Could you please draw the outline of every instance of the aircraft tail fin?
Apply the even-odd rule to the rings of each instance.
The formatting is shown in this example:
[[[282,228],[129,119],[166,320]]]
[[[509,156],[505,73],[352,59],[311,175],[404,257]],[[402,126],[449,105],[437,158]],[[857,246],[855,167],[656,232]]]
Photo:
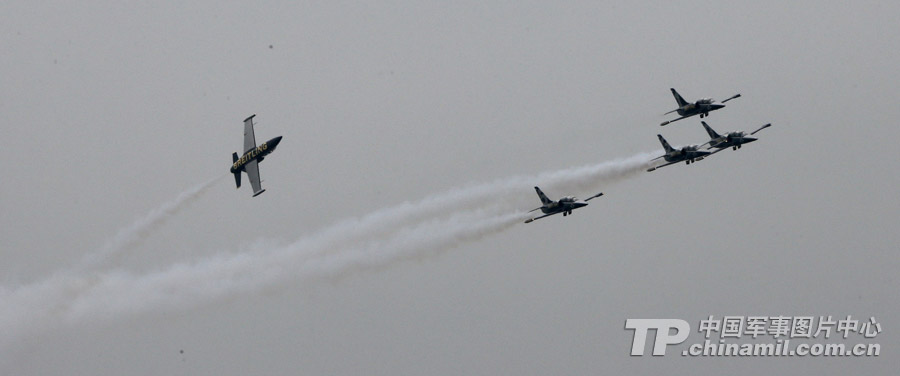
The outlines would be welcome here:
[[[688,104],[688,102],[684,100],[684,99],[674,88],[670,88],[671,91],[677,102],[679,107],[682,107]]]
[[[662,145],[667,153],[674,151],[674,147],[673,149],[666,140],[662,136],[658,134],[658,137]]]
[[[241,182],[241,172],[240,170],[233,172],[236,185],[236,188],[240,188]],[[233,153],[233,163],[236,163],[239,158],[237,152]]]
[[[701,123],[710,137],[711,139],[715,139],[721,137],[718,133],[711,128],[705,121],[701,121]]]
[[[534,189],[535,187],[536,192],[540,199],[543,204],[547,204],[552,203],[552,199],[551,201],[542,191],[539,187],[535,186]]]

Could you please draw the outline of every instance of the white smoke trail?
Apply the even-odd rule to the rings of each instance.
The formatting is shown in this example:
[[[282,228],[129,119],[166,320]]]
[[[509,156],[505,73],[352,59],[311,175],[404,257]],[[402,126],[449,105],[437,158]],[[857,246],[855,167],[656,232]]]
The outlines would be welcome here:
[[[153,210],[127,227],[122,229],[99,250],[84,257],[79,265],[74,268],[76,272],[101,266],[112,258],[129,249],[136,247],[154,231],[164,224],[169,219],[198,199],[223,177],[217,177],[206,182],[195,186],[183,192],[174,199]]]
[[[139,275],[120,270],[86,276],[59,274],[43,282],[13,290],[0,289],[0,298],[4,303],[0,310],[0,328],[5,336],[23,334],[33,329],[49,329],[56,325],[74,325],[141,313],[188,309],[209,304],[233,296],[288,285],[291,281],[337,278],[361,271],[384,267],[396,261],[438,254],[451,248],[509,228],[526,218],[521,212],[496,216],[476,211],[457,214],[443,221],[437,219],[399,230],[395,235],[380,241],[371,241],[330,254],[316,256],[317,251],[330,246],[327,242],[305,239],[281,248],[212,257],[193,264],[177,264],[163,271]]]
[[[415,202],[408,202],[375,211],[359,218],[354,218],[337,223],[318,232],[316,236],[338,242],[343,241],[354,242],[363,239],[381,236],[405,224],[413,224],[428,218],[439,217],[465,210],[492,205],[496,214],[540,206],[532,188],[536,185],[542,186],[546,193],[559,197],[575,193],[581,195],[595,194],[601,189],[645,171],[651,165],[650,161],[658,152],[644,152],[630,157],[611,160],[597,164],[546,172],[534,176],[520,175],[497,180],[488,183],[474,184],[429,196]]]
[[[417,201],[379,210],[360,218],[344,221],[302,238],[291,245],[208,258],[192,264],[180,263],[162,271],[140,275],[118,270],[88,275],[73,273],[58,274],[41,282],[15,288],[0,288],[0,332],[6,337],[56,325],[73,324],[159,310],[186,309],[251,292],[283,287],[298,279],[317,279],[341,277],[358,271],[384,267],[396,261],[438,253],[462,243],[510,228],[526,218],[520,211],[538,205],[530,186],[541,185],[559,195],[574,193],[592,193],[601,187],[634,175],[646,168],[652,155],[643,153],[635,156],[583,167],[566,169],[532,176],[519,176],[452,190]],[[169,210],[162,209],[126,230],[99,253],[99,260],[138,241],[195,195],[188,194]],[[196,190],[201,193],[211,182]]]

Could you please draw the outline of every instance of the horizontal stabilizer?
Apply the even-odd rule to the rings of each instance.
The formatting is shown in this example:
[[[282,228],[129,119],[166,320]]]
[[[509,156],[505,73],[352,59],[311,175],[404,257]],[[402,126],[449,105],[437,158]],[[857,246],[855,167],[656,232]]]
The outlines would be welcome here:
[[[233,172],[235,178],[236,188],[240,188],[241,182],[241,172],[240,170]],[[237,162],[239,158],[237,154],[238,153],[233,153],[233,163],[237,163]]]

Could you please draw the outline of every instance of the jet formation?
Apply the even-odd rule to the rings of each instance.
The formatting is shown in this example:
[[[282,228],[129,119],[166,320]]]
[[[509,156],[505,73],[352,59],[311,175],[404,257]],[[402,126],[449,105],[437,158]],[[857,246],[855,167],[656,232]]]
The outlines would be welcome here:
[[[704,121],[700,122],[710,138],[708,142],[698,145],[689,145],[678,148],[673,148],[661,134],[657,135],[666,153],[650,161],[663,159],[666,163],[648,168],[649,172],[681,162],[688,164],[702,160],[729,147],[737,151],[744,144],[756,141],[755,134],[763,129],[770,127],[772,123],[768,123],[751,132],[733,131],[720,134]],[[234,176],[237,189],[241,184],[241,172],[247,173],[253,188],[253,198],[266,191],[261,186],[258,164],[277,147],[282,139],[281,135],[256,146],[253,120],[254,114],[244,120],[244,141],[243,154],[233,153],[233,164],[230,171]],[[539,219],[562,213],[564,217],[572,214],[573,210],[588,206],[587,201],[602,196],[602,191],[582,201],[574,196],[568,196],[555,200],[549,199],[540,188],[535,186],[535,190],[542,203],[540,207],[530,210],[529,213],[540,210],[543,215],[525,220],[527,224]],[[672,87],[670,89],[679,107],[665,114],[677,112],[680,117],[660,124],[664,126],[675,121],[698,115],[702,118],[708,117],[709,113],[725,107],[724,103],[741,96],[741,94],[734,95],[717,104],[713,98],[702,98],[692,103],[687,101]]]
[[[677,149],[671,147],[662,135],[657,135],[666,153],[654,160],[663,158],[667,163],[649,168],[648,172],[680,162],[687,164],[699,161],[730,147],[734,150],[740,149],[743,145],[757,140],[753,135],[773,124],[768,123],[751,132],[735,131],[719,134],[704,121],[700,121],[711,140],[699,145],[690,145]],[[701,99],[693,103],[687,103],[673,87],[671,91],[680,107],[668,113],[677,111],[681,117],[670,121],[662,122],[663,126],[672,122],[691,116],[698,115],[702,118],[707,117],[710,111],[718,110],[726,106],[722,104],[715,104],[714,100],[710,98]],[[723,101],[723,103],[741,96],[741,94],[737,94]]]
[[[698,145],[689,145],[678,148],[672,147],[662,135],[658,134],[658,138],[666,153],[651,160],[651,162],[661,159],[666,163],[649,168],[646,172],[651,172],[660,168],[683,162],[689,164],[700,161],[728,148],[735,150],[741,149],[742,145],[756,141],[755,134],[760,131],[773,125],[768,123],[751,132],[733,131],[720,134],[711,128],[705,121],[700,121],[710,138],[708,142]],[[698,115],[702,118],[707,118],[710,112],[724,108],[724,103],[741,96],[741,94],[736,94],[717,104],[713,98],[702,98],[692,103],[685,100],[675,89],[670,89],[679,107],[665,114],[676,112],[681,116],[675,119],[663,122],[661,126],[686,118]],[[564,197],[557,201],[549,200],[538,187],[534,187],[544,205],[532,211],[540,209],[544,215],[526,220],[525,223],[529,223],[535,220],[560,213],[566,216],[571,214],[572,210],[586,206],[589,199],[599,197],[602,193],[593,196],[587,200],[579,201],[573,196]]]
[[[664,155],[656,158],[654,160],[664,158],[667,163],[649,168],[648,172],[680,162],[690,163],[702,160],[707,157],[717,153],[730,147],[733,151],[741,148],[743,144],[751,143],[757,140],[753,135],[762,130],[771,126],[772,124],[768,123],[751,132],[735,131],[720,134],[715,131],[704,121],[701,121],[702,125],[710,137],[710,140],[700,145],[691,145],[685,146],[679,149],[672,148],[664,138],[660,135],[657,135],[666,152]],[[700,150],[706,145],[708,145],[705,150]]]

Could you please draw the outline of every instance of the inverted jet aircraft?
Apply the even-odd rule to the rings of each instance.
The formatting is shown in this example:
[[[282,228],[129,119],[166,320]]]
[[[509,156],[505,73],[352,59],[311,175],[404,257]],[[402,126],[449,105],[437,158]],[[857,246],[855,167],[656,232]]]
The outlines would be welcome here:
[[[282,139],[282,135],[265,142],[258,146],[256,144],[253,125],[254,114],[244,120],[244,140],[243,155],[239,157],[237,152],[233,153],[233,164],[230,171],[234,176],[237,188],[241,187],[241,171],[246,172],[249,178],[254,192],[253,197],[257,196],[265,191],[261,186],[258,164],[269,154],[273,152]]]
[[[525,223],[529,223],[535,220],[556,214],[562,213],[565,216],[570,215],[574,209],[577,209],[588,205],[587,201],[603,195],[602,192],[590,197],[583,201],[578,200],[575,196],[567,196],[555,201],[550,199],[543,193],[539,187],[534,187],[543,205],[528,212],[529,213],[540,209],[544,215],[526,220]]]
[[[725,107],[724,103],[735,98],[739,98],[742,94],[737,94],[722,101],[721,104],[716,104],[714,98],[703,98],[691,103],[687,102],[674,88],[670,88],[670,89],[678,104],[678,108],[663,114],[666,115],[673,112],[677,112],[680,117],[669,121],[664,121],[659,125],[664,126],[672,122],[696,115],[700,115],[701,118],[708,116],[709,112],[720,109]]]
[[[657,135],[666,152],[667,153],[662,156],[655,158],[651,161],[663,158],[668,163],[648,169],[648,172],[683,161],[687,164],[693,162],[702,160],[706,156],[711,154],[711,152],[700,150],[698,145],[691,145],[676,149],[670,146],[666,140],[661,135]]]
[[[750,143],[757,140],[757,138],[749,137],[762,130],[771,126],[771,122],[766,124],[754,131],[748,134],[742,131],[728,132],[723,135],[719,134],[710,127],[705,121],[701,121],[701,123],[709,135],[711,140],[707,142],[710,145],[708,149],[718,148],[713,154],[730,147],[734,150],[740,149],[742,144]]]

